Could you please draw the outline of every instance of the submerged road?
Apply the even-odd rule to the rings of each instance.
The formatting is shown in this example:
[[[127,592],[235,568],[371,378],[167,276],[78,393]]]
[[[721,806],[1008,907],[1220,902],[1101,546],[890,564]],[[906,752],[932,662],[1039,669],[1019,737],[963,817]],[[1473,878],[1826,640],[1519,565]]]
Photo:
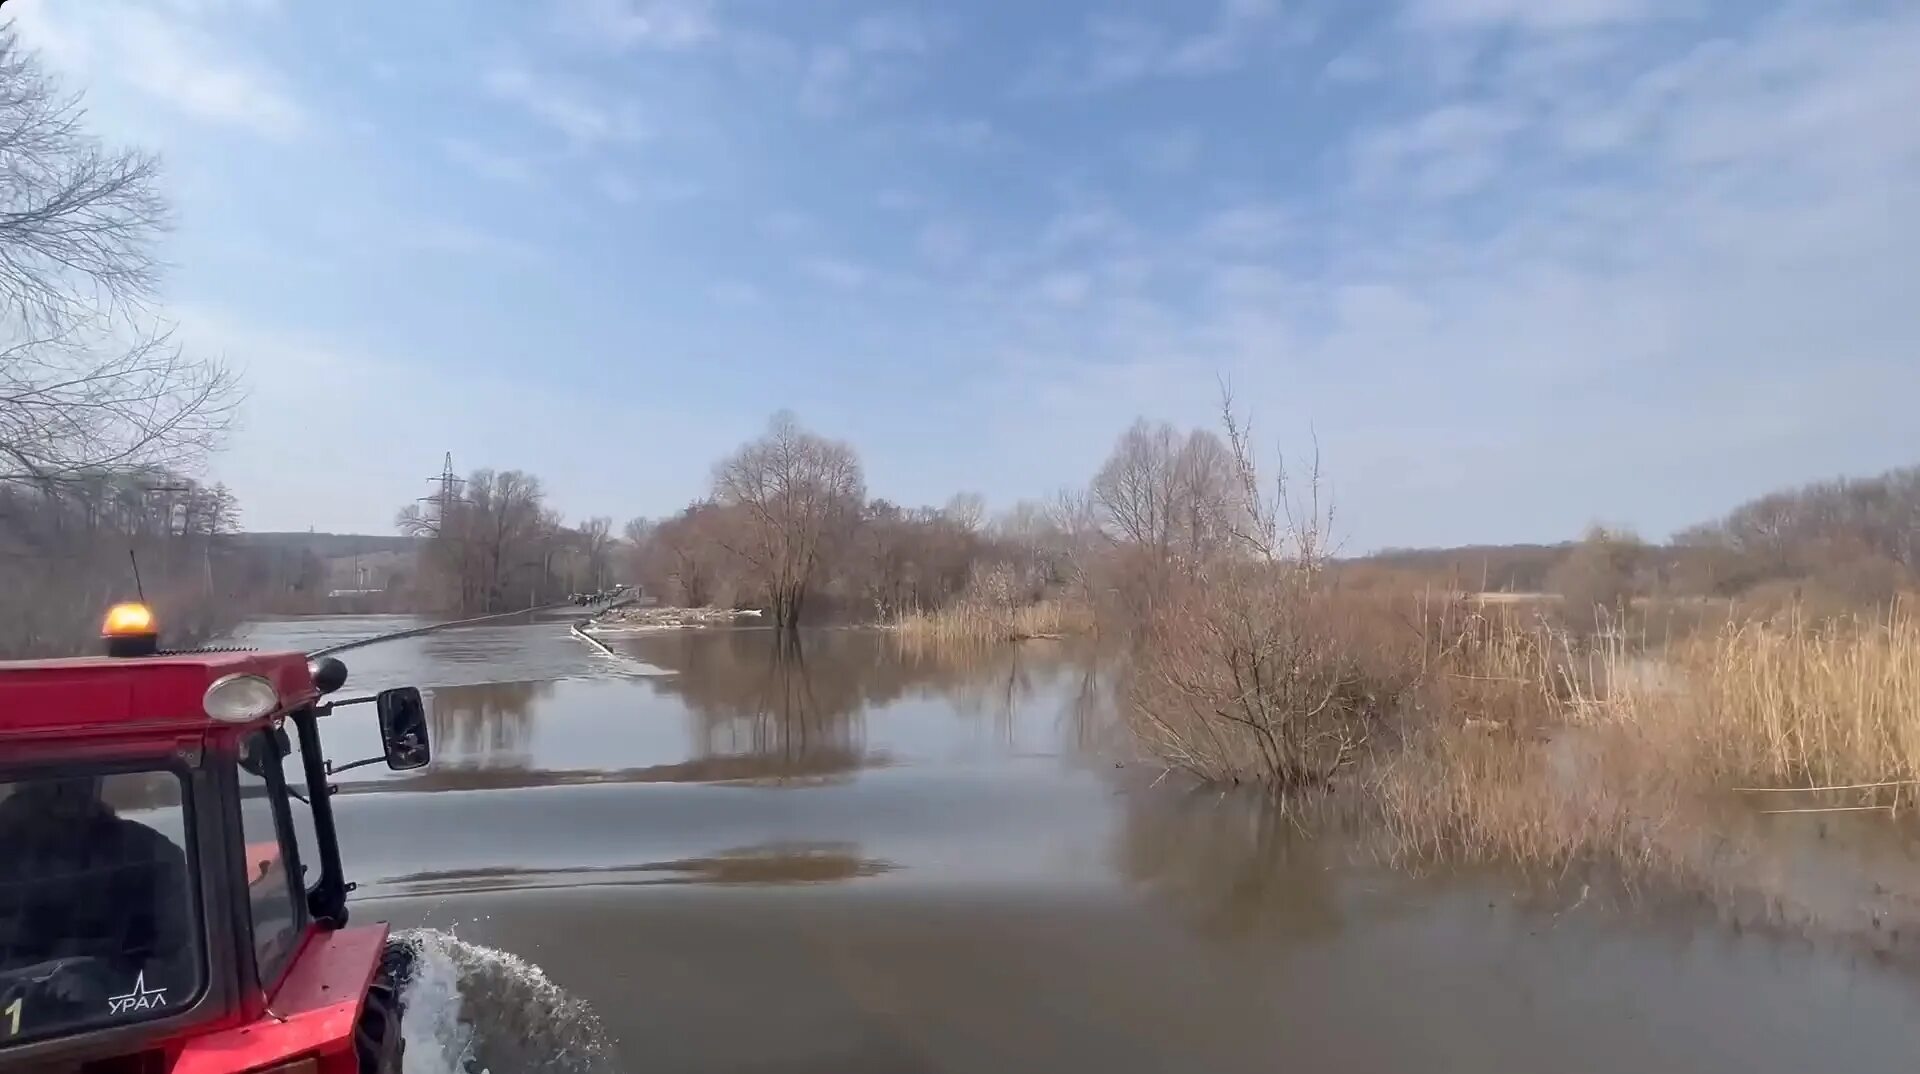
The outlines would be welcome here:
[[[1182,792],[1117,767],[1112,670],[1099,653],[1052,641],[948,656],[906,655],[877,632],[823,630],[783,647],[767,631],[714,629],[608,636],[616,662],[580,642],[560,617],[415,634],[350,654],[358,689],[414,683],[428,689],[436,763],[417,773],[353,770],[336,809],[360,917],[453,932],[536,965],[562,993],[504,989],[483,975],[465,978],[438,1009],[470,1033],[474,1057],[496,1073],[552,1068],[536,1056],[570,997],[590,1004],[605,1026],[590,1068],[611,1071],[1384,1071],[1761,1072],[1910,1070],[1920,1047],[1920,989],[1904,969],[1758,928],[1736,928],[1706,904],[1584,899],[1493,870],[1411,875],[1380,864],[1351,833],[1307,833],[1255,797]],[[258,624],[253,644],[408,630],[389,620]],[[329,751],[378,750],[371,721],[332,718]]]

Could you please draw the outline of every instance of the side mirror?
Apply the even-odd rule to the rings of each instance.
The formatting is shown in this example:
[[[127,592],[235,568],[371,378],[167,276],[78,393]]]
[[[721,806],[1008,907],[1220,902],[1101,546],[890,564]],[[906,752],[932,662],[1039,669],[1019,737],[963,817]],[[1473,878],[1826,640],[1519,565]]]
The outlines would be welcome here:
[[[419,690],[413,686],[383,690],[376,696],[376,709],[388,767],[397,771],[417,769],[429,764],[431,753],[425,707]]]

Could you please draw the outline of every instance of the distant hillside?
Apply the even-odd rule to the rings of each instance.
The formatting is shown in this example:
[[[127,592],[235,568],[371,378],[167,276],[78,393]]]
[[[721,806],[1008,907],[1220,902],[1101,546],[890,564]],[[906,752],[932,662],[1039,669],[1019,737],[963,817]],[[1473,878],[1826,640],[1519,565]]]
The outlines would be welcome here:
[[[1780,606],[1795,604],[1823,612],[1884,606],[1897,598],[1920,599],[1920,467],[1906,467],[1870,477],[1818,482],[1770,494],[1741,505],[1721,519],[1683,531],[1667,543],[1649,543],[1629,532],[1595,529],[1580,541],[1557,545],[1474,546],[1444,549],[1392,549],[1342,562],[1339,567],[1355,584],[1433,585],[1465,590],[1520,593],[1549,592],[1611,606],[1631,596],[1658,595],[1691,598],[1742,598]]]
[[[1446,581],[1464,588],[1497,592],[1538,592],[1547,588],[1549,574],[1574,546],[1570,542],[1556,545],[1527,544],[1470,546],[1435,549],[1389,549],[1351,561]]]
[[[286,552],[310,552],[324,560],[381,553],[414,553],[421,543],[419,538],[389,535],[342,534],[305,532],[246,532],[232,535],[231,541],[239,547]]]

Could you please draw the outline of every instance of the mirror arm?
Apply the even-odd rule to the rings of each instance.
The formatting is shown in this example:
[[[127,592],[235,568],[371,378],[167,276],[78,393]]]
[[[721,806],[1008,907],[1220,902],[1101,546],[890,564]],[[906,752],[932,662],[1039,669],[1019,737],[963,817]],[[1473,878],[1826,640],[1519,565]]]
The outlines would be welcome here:
[[[330,761],[327,764],[326,772],[330,776],[338,773],[373,764],[383,762],[386,758],[382,756],[377,756],[340,765],[336,765]]]
[[[376,696],[363,697],[341,700],[315,706],[316,715],[322,716],[330,714],[335,708],[347,706],[372,703],[378,700]]]

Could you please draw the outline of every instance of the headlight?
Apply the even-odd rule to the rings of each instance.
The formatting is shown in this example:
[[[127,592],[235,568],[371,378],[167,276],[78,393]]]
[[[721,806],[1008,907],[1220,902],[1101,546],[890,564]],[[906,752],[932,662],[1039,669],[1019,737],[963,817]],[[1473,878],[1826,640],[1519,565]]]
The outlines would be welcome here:
[[[271,682],[261,676],[249,674],[230,674],[215,681],[208,687],[204,696],[205,711],[210,718],[224,722],[242,723],[268,715],[279,706],[279,695]]]

